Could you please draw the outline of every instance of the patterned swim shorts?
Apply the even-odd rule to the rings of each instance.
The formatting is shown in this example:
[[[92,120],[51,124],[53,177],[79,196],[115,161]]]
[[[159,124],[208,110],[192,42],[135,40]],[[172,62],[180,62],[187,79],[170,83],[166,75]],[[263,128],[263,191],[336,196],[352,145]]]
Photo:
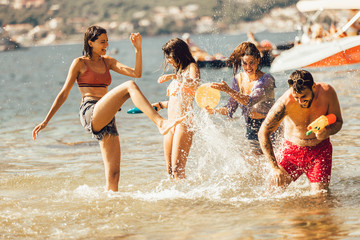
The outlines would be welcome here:
[[[329,139],[326,139],[321,142],[315,146],[298,146],[293,143],[289,141],[284,141],[281,147],[277,160],[278,164],[284,168],[290,175],[294,181],[298,179],[304,172],[310,181],[311,182],[320,182],[329,183],[331,175],[332,159],[332,145]]]

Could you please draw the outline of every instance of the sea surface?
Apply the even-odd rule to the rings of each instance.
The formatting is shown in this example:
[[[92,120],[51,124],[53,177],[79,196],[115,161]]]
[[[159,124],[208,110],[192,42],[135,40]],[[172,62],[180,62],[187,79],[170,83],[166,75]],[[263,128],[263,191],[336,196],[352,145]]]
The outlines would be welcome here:
[[[80,94],[75,84],[65,103],[34,142],[31,135],[33,128],[43,120],[64,82],[72,60],[81,55],[82,48],[80,44],[32,47],[24,50],[0,53],[0,239],[116,239],[139,240],[225,239],[360,239],[360,67],[356,66],[346,69],[311,69],[316,81],[328,82],[336,89],[341,106],[344,122],[342,130],[331,138],[334,150],[330,196],[326,197],[315,196],[309,190],[309,181],[303,176],[283,193],[270,194],[266,191],[269,169],[264,158],[252,156],[244,136],[244,122],[238,110],[235,118],[230,120],[223,116],[207,116],[196,105],[196,133],[186,168],[187,179],[183,181],[173,181],[168,178],[163,155],[162,138],[154,124],[142,114],[130,115],[125,112],[134,105],[131,101],[126,102],[116,116],[122,152],[119,192],[105,192],[104,168],[98,143],[81,127],[78,116]],[[163,58],[161,47],[171,36],[143,37],[143,78],[135,80],[151,102],[166,100],[166,88],[168,83],[158,84],[157,79],[163,72]],[[227,57],[238,44],[246,39],[246,35],[204,35],[191,37],[194,42],[211,53],[222,53]],[[134,49],[128,39],[112,41],[109,33],[110,43],[108,53],[126,65],[133,66],[135,61]],[[232,69],[201,69],[202,83],[224,80],[231,84]],[[293,41],[294,33],[273,34],[262,33],[256,37],[278,44]],[[274,74],[276,81],[276,99],[287,89],[286,83],[289,73]],[[114,73],[112,87],[131,79]],[[228,96],[222,95],[220,106],[226,102]],[[166,110],[161,110],[160,115],[167,117]],[[267,73],[269,68],[262,68]]]

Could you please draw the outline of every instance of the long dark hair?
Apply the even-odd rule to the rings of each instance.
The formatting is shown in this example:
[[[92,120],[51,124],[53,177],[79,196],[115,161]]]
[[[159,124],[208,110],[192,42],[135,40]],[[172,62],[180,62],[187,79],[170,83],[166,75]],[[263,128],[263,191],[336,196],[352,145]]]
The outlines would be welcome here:
[[[86,31],[84,35],[84,45],[83,49],[82,54],[87,57],[92,58],[92,46],[91,48],[88,42],[89,40],[92,41],[96,41],[100,35],[105,33],[106,35],[107,31],[105,29],[99,26],[90,26]]]
[[[181,39],[179,38],[175,38],[170,40],[162,47],[162,49],[165,57],[169,57],[173,59],[175,63],[174,66],[176,73],[184,69],[191,63],[196,63],[196,62],[191,53],[188,44]],[[167,63],[165,63],[165,70],[167,66]]]
[[[254,58],[259,60],[258,71],[260,68],[261,55],[260,52],[254,44],[250,42],[243,42],[237,46],[229,57],[227,61],[227,65],[232,65],[233,69],[233,75],[235,76],[241,66],[241,57],[245,56],[253,56]]]

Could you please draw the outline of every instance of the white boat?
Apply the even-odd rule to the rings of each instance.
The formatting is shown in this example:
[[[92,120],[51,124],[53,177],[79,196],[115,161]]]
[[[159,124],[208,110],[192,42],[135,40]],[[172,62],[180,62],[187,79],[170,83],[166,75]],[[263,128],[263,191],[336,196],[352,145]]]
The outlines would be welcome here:
[[[270,72],[279,72],[303,68],[312,68],[341,66],[360,63],[360,36],[350,36],[339,38],[338,36],[343,33],[356,21],[360,18],[360,11],[358,11],[356,15],[338,31],[332,40],[297,45],[289,50],[283,52],[275,58],[271,65]],[[305,0],[297,2],[297,7],[302,13],[318,11],[314,15],[318,15],[325,10],[346,10],[355,9],[360,10],[360,0],[311,0]]]

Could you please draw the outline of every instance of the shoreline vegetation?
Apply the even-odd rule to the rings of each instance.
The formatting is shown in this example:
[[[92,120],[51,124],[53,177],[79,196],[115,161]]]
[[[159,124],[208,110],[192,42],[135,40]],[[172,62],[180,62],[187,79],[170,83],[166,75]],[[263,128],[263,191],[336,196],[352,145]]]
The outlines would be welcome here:
[[[296,9],[295,4],[298,0],[275,0],[270,3],[266,0],[233,0],[229,1],[219,0],[200,0],[195,3],[189,0],[179,1],[172,1],[144,0],[132,1],[126,0],[116,3],[110,0],[98,1],[91,0],[67,1],[60,2],[53,0],[38,0],[39,4],[35,6],[26,5],[16,7],[10,4],[0,4],[0,22],[2,27],[2,32],[7,34],[11,39],[26,47],[34,46],[79,43],[85,28],[91,25],[99,25],[109,30],[113,39],[123,39],[128,37],[131,32],[139,32],[144,36],[179,35],[184,33],[197,34],[239,34],[251,31],[256,33],[265,31],[272,32],[286,32],[295,31],[297,26],[302,19],[302,15]]]

